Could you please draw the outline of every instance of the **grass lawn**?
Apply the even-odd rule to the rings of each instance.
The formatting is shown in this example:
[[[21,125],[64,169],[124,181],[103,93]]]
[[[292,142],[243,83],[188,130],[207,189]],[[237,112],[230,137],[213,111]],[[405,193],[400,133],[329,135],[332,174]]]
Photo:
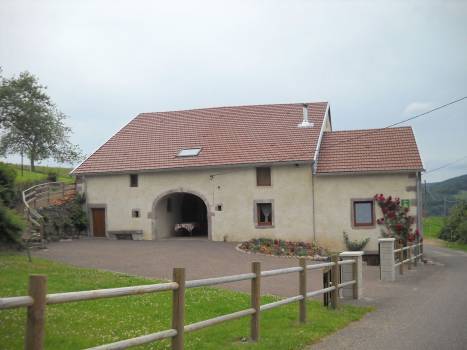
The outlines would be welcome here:
[[[458,250],[462,250],[467,252],[467,245],[466,243],[452,242],[446,242],[446,247],[449,248]]]
[[[438,216],[433,216],[431,217],[427,217],[423,218],[423,224],[424,234],[425,238],[438,239],[439,235],[440,232],[444,224],[444,217]]]
[[[25,166],[23,170],[23,175],[21,175],[21,166],[18,164],[9,164],[16,169],[16,182],[19,184],[35,182],[41,181],[45,181],[49,173],[57,173],[57,181],[68,183],[74,183],[74,177],[70,176],[69,173],[72,170],[69,168],[56,167],[36,166],[35,172],[31,172],[28,166]]]
[[[171,300],[171,292],[159,293],[48,306],[46,326],[45,349],[79,349],[133,337],[170,328]],[[308,305],[309,322],[305,325],[298,325],[298,304],[291,304],[261,313],[261,340],[257,344],[241,341],[249,336],[249,317],[232,321],[192,333],[186,334],[185,349],[300,349],[360,318],[372,308],[344,305],[336,311],[325,309],[318,301],[310,301]],[[97,270],[79,268],[34,257],[33,263],[29,264],[24,256],[12,254],[0,254],[0,297],[25,295],[27,291],[27,283],[28,275],[34,273],[46,274],[48,278],[48,293],[118,287],[154,283],[154,280]],[[187,290],[186,299],[186,324],[241,310],[249,307],[249,294],[214,288],[196,288]],[[0,336],[2,349],[22,349],[23,343],[25,316],[25,309],[0,310]],[[170,340],[166,340],[137,348],[142,349],[170,349]],[[261,303],[267,303],[278,299],[271,296],[264,296]]]
[[[438,239],[441,230],[444,224],[444,217],[435,216],[431,217],[427,217],[423,219],[424,235],[426,238],[433,239]],[[467,251],[467,244],[463,243],[453,242],[448,242],[443,240],[439,240],[443,245],[448,248],[460,250]]]

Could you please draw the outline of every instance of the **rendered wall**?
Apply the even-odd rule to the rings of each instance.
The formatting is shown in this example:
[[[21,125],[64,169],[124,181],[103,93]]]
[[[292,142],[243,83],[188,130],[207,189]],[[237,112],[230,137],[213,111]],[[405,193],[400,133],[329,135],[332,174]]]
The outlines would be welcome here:
[[[410,175],[401,173],[389,175],[323,175],[315,177],[315,204],[316,238],[321,244],[336,250],[345,250],[343,239],[343,231],[349,234],[351,240],[360,240],[370,236],[370,241],[364,251],[378,251],[378,238],[381,238],[381,226],[377,225],[370,227],[352,227],[351,208],[352,199],[371,199],[376,194],[390,195],[411,200],[411,205],[409,215],[417,215],[416,198],[416,179],[415,174]],[[382,214],[375,202],[376,218],[380,218]]]
[[[272,187],[256,187],[256,171],[254,167],[230,169],[188,170],[139,174],[139,187],[129,187],[129,175],[86,176],[86,193],[88,207],[105,205],[107,212],[106,231],[143,230],[145,239],[164,238],[158,235],[157,228],[161,225],[173,225],[172,219],[164,217],[163,206],[156,207],[154,201],[170,192],[186,192],[197,194],[207,202],[211,221],[210,230],[212,240],[242,241],[256,237],[265,237],[313,241],[312,197],[312,175],[311,164],[303,164],[299,166],[291,165],[273,166],[271,171]],[[254,201],[273,200],[274,228],[255,228]],[[131,210],[136,208],[141,210],[141,218],[131,218]],[[222,211],[214,211],[216,204],[222,204]]]

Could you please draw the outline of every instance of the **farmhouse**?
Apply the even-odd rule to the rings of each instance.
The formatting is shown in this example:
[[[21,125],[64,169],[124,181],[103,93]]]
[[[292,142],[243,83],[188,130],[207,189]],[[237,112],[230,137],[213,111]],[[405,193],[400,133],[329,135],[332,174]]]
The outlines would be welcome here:
[[[417,219],[418,227],[421,199],[420,186],[422,166],[414,135],[410,127],[340,131],[333,131],[329,104],[325,102],[317,103],[260,105],[199,109],[169,112],[143,113],[132,120],[74,170],[85,198],[90,220],[90,235],[98,237],[155,240],[180,235],[206,236],[210,240],[242,241],[257,237],[279,238],[289,240],[316,241],[325,246],[335,249],[342,249],[344,231],[353,239],[371,238],[366,250],[377,250],[377,239],[382,233],[375,220],[381,215],[373,200],[376,193],[400,197]]]

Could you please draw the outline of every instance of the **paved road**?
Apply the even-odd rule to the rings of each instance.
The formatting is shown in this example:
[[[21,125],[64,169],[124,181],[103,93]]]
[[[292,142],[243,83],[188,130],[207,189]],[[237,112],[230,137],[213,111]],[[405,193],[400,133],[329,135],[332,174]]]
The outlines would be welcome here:
[[[320,343],[310,347],[309,350],[341,349],[387,349],[436,350],[467,349],[467,253],[439,247],[432,247],[426,246],[425,250],[427,257],[431,262],[407,273],[394,283],[383,283],[374,278],[375,271],[371,271],[371,276],[366,275],[365,298],[361,303],[375,306],[378,310],[366,316],[362,321],[357,322],[325,339]]]

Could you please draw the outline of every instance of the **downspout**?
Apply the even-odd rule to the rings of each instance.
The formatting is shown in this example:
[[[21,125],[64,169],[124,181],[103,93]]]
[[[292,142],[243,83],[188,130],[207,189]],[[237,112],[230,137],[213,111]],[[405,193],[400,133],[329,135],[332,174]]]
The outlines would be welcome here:
[[[314,161],[312,164],[312,211],[313,223],[312,227],[313,233],[313,241],[316,241],[316,226],[315,219],[316,221],[315,208],[315,173],[314,169],[315,163]]]
[[[417,216],[416,227],[419,231],[421,236],[423,237],[422,218],[423,213],[423,209],[422,207],[423,203],[421,189],[421,172],[417,172],[416,179],[416,192],[417,212]]]

